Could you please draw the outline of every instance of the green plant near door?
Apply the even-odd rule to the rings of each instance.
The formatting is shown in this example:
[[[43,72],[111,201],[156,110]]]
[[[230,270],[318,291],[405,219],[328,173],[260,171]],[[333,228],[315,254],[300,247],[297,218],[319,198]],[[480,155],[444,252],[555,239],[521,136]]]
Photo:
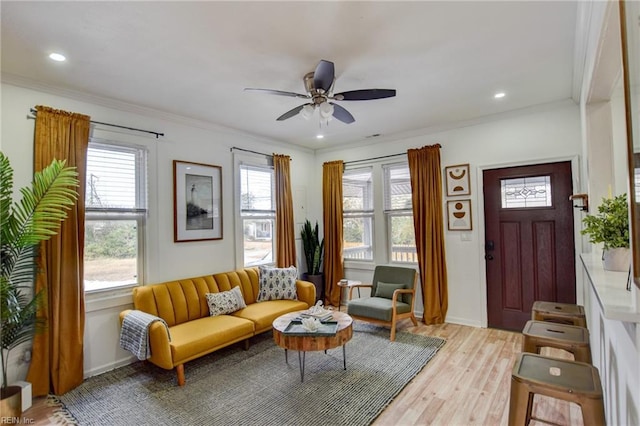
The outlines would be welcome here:
[[[626,193],[612,198],[604,199],[598,208],[598,214],[594,215],[588,215],[583,218],[584,229],[580,232],[584,235],[588,235],[591,243],[603,243],[604,250],[616,248],[629,248],[629,215],[627,197]]]
[[[301,230],[301,235],[307,268],[307,275],[318,275],[322,272],[320,270],[323,258],[324,239],[321,240],[319,236],[319,230],[317,220],[314,228],[308,219],[306,221]]]
[[[2,391],[7,390],[7,366],[10,351],[19,345],[28,341],[46,325],[37,316],[37,311],[44,299],[43,291],[32,296],[34,279],[37,269],[36,262],[40,242],[47,240],[58,233],[60,224],[67,216],[67,211],[76,203],[78,182],[75,167],[65,167],[65,161],[55,160],[41,171],[34,174],[34,179],[30,187],[21,188],[21,200],[13,203],[13,171],[8,158],[0,151],[0,218],[1,222],[0,239],[0,317],[1,321],[0,336],[0,353],[3,371],[2,380]]]

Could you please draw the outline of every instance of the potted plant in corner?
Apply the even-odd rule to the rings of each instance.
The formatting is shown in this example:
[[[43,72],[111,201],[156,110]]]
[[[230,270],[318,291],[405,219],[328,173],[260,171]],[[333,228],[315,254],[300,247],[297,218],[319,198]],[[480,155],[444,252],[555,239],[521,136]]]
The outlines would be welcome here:
[[[302,279],[313,283],[316,288],[316,301],[324,299],[324,276],[321,271],[321,267],[323,259],[324,239],[319,239],[319,234],[318,221],[313,228],[308,218],[301,229],[301,235],[307,268],[307,272],[302,275]]]
[[[7,371],[10,351],[20,345],[31,340],[34,335],[46,325],[37,316],[37,311],[44,298],[43,291],[33,295],[33,287],[37,268],[36,261],[40,242],[47,240],[57,233],[61,222],[66,218],[66,211],[74,205],[78,195],[75,189],[78,185],[77,174],[74,167],[65,167],[65,162],[56,160],[41,171],[34,174],[34,180],[30,187],[20,189],[22,197],[19,202],[13,203],[13,172],[8,158],[0,151],[0,219],[1,223],[0,236],[0,318],[1,322],[0,335],[0,359],[2,363],[2,386],[0,390],[2,416],[13,418],[20,417],[22,405],[20,386],[8,386]]]
[[[603,200],[598,209],[598,214],[594,215],[588,215],[583,219],[584,229],[580,232],[584,235],[589,235],[589,241],[596,244],[603,243],[603,253],[604,269],[615,271],[629,271],[630,265],[629,232],[629,217],[627,197],[626,193],[615,197]]]

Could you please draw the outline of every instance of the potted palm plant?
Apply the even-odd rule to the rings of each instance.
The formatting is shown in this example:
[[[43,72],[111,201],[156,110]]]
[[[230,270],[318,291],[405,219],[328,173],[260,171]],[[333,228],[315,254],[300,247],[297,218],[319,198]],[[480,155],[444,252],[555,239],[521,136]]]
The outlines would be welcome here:
[[[312,226],[309,220],[306,220],[301,231],[301,235],[307,268],[307,272],[301,276],[303,279],[313,283],[316,288],[316,301],[323,300],[324,294],[324,276],[321,269],[323,259],[324,239],[320,239],[319,234],[318,222],[316,221],[315,227]]]
[[[2,386],[0,390],[3,416],[16,417],[21,416],[21,388],[17,386],[8,386],[7,371],[10,351],[29,340],[46,325],[37,315],[37,311],[44,299],[44,293],[33,294],[33,287],[36,271],[36,260],[40,242],[47,240],[57,233],[61,222],[66,218],[66,211],[74,205],[78,195],[75,189],[78,185],[77,174],[74,167],[65,167],[65,161],[55,160],[41,171],[34,174],[34,180],[31,185],[20,190],[22,196],[19,202],[13,203],[13,172],[8,158],[0,151],[0,218],[1,222],[0,239],[0,359],[2,363]]]
[[[628,271],[630,267],[629,230],[629,215],[627,197],[626,193],[612,198],[604,199],[598,208],[598,214],[594,215],[588,215],[583,219],[584,229],[580,232],[584,235],[589,235],[590,242],[596,244],[603,243],[603,253],[604,269],[616,271]]]

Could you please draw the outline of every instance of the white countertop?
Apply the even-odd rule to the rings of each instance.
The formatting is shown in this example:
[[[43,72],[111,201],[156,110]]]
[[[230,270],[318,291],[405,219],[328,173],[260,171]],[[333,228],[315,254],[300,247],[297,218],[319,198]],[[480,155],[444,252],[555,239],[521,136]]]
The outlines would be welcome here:
[[[605,318],[615,320],[627,322],[640,323],[640,309],[635,300],[638,289],[632,281],[632,291],[626,291],[628,272],[604,271],[600,253],[582,253],[581,259],[589,278],[590,284],[594,290],[602,309]]]

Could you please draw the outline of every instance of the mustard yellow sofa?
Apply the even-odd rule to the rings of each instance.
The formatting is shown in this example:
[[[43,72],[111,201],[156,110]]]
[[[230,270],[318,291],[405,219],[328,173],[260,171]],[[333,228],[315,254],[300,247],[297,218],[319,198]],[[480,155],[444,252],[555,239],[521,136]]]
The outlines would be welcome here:
[[[161,318],[167,323],[169,330],[159,321],[153,322],[149,328],[149,339],[151,355],[148,361],[164,369],[176,369],[178,385],[183,386],[185,382],[184,363],[195,359],[242,340],[248,349],[249,337],[271,330],[273,320],[284,313],[307,309],[315,303],[315,286],[309,282],[296,280],[297,300],[274,300],[257,302],[259,290],[259,275],[258,268],[247,268],[241,270],[215,274],[138,287],[133,289],[133,301],[135,309]],[[210,316],[205,294],[229,290],[239,286],[247,306],[230,314]],[[130,309],[120,313],[120,324]]]

